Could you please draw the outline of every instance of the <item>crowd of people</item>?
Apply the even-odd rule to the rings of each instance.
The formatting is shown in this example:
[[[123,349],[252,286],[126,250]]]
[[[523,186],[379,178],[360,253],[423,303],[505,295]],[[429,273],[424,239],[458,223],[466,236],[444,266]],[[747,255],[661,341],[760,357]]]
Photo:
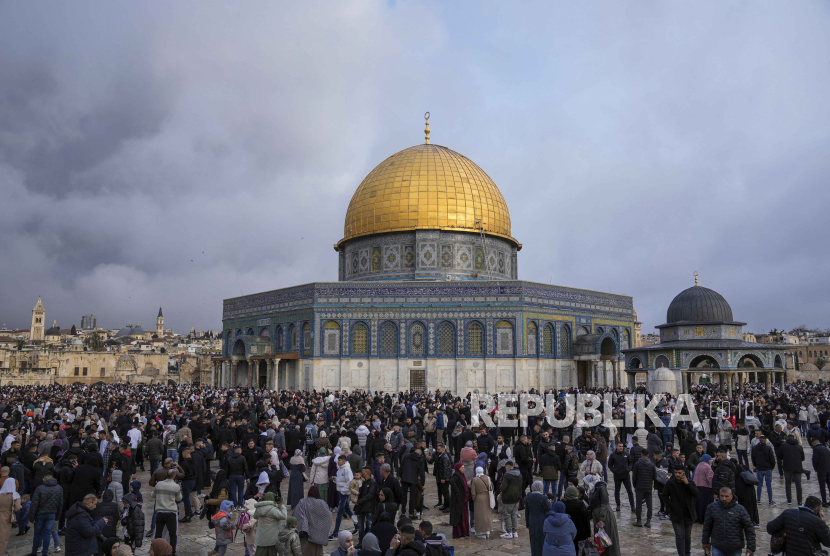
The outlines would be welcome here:
[[[452,541],[421,514],[433,507],[446,516],[453,537],[520,539],[520,513],[533,556],[624,555],[618,524],[623,488],[638,527],[651,527],[652,518],[671,521],[679,556],[689,556],[693,544],[721,556],[755,552],[759,501],[766,485],[767,503],[774,504],[771,482],[775,469],[785,479],[787,504],[798,503],[764,525],[774,541],[770,551],[806,555],[830,544],[830,533],[823,517],[830,475],[830,389],[823,385],[791,384],[767,394],[764,384],[745,384],[730,397],[705,386],[693,389],[691,410],[698,419],[670,425],[677,402],[670,394],[657,395],[658,424],[628,419],[624,390],[589,390],[597,394],[611,394],[613,419],[634,423],[631,428],[608,422],[587,422],[579,415],[566,427],[558,426],[570,410],[562,390],[558,401],[516,427],[499,427],[498,414],[451,392],[297,392],[179,386],[117,384],[89,386],[0,387],[0,556],[5,554],[10,535],[33,535],[31,554],[66,551],[69,556],[130,556],[146,542],[152,556],[176,554],[180,523],[199,522],[216,537],[211,555],[224,554],[231,543],[242,541],[246,556],[448,556]],[[805,443],[811,446],[819,496],[803,496]],[[424,497],[427,481],[435,483],[436,500]],[[137,479],[138,470],[150,473],[146,486]]]

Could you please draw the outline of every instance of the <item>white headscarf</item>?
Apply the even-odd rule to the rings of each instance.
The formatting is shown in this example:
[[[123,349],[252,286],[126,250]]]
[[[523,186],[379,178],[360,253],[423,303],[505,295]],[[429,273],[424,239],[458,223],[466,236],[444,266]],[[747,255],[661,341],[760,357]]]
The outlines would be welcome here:
[[[484,475],[484,471],[482,467],[476,467],[475,470],[476,477],[479,477]]]
[[[0,494],[13,494],[13,500],[19,499],[20,497],[16,490],[15,479],[12,477],[7,477],[7,478],[0,489]]]
[[[260,474],[256,484],[260,494],[264,493],[265,489],[270,483],[268,475],[264,470]]]

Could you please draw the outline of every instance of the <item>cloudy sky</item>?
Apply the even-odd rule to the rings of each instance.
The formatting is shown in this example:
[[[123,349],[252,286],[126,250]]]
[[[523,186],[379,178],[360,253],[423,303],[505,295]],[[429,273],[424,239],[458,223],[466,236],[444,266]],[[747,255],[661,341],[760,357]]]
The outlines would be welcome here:
[[[423,141],[423,112],[431,111],[432,140],[474,159],[496,182],[510,206],[514,236],[525,245],[519,260],[519,278],[632,295],[646,332],[664,321],[667,304],[700,273],[701,284],[721,292],[751,331],[799,325],[830,326],[828,223],[830,216],[830,4],[823,1],[792,3],[718,2],[521,2],[250,2],[2,2],[0,12],[0,325],[27,327],[38,294],[44,297],[48,319],[66,328],[92,312],[102,326],[153,325],[159,305],[174,330],[220,328],[223,298],[337,277],[337,259],[331,245],[340,239],[349,198],[364,176],[387,155]]]

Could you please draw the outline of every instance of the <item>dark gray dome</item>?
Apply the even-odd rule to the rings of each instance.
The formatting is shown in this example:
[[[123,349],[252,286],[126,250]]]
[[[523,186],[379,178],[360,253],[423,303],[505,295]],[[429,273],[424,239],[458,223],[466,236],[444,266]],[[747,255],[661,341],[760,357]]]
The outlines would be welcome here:
[[[733,314],[730,306],[722,296],[713,290],[699,286],[693,286],[683,291],[674,298],[667,311],[667,324],[682,322],[733,322]]]
[[[144,335],[145,331],[138,325],[134,326],[128,325],[117,332],[115,337],[118,338],[136,335]]]

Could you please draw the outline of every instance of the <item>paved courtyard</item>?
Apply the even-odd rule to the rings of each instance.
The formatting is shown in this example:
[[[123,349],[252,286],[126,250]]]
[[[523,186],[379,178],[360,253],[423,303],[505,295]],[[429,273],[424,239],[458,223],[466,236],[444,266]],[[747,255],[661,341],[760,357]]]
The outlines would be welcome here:
[[[437,501],[434,479],[428,475],[426,494],[426,504],[430,508],[421,518],[431,521],[438,531],[446,534],[455,548],[455,555],[499,556],[504,554],[519,555],[530,554],[527,531],[524,526],[524,511],[520,516],[519,539],[501,539],[496,531],[499,526],[494,515],[494,531],[488,541],[474,538],[452,540],[447,514],[443,514],[431,508]],[[673,530],[669,520],[652,519],[652,529],[633,527],[633,509],[629,508],[624,488],[621,493],[622,509],[617,515],[623,555],[676,554]],[[213,531],[207,528],[207,522],[196,519],[191,524],[181,524],[177,554],[183,556],[205,556],[214,546]],[[758,535],[757,545],[759,554],[767,554],[769,550],[769,537],[765,532],[765,524],[787,508],[795,507],[795,493],[793,492],[793,506],[786,506],[784,481],[775,470],[773,474],[773,486],[776,505],[771,507],[766,503],[766,491],[762,492],[762,501],[759,505],[761,529],[755,531]],[[11,536],[8,551],[11,556],[23,556],[31,553],[32,531],[23,537]],[[149,529],[153,502],[152,489],[148,488],[149,472],[139,472],[138,479],[142,482],[145,501],[146,524]],[[810,495],[820,496],[818,483],[814,475],[809,481],[803,481],[803,497]],[[700,543],[701,525],[695,525],[692,554],[703,555]],[[233,556],[245,555],[241,537],[237,541],[228,548],[227,554]],[[805,447],[805,469],[812,470],[810,448]],[[135,552],[141,556],[148,553],[149,543],[145,541],[144,545]],[[332,541],[325,550],[326,555],[336,548],[336,543]],[[613,478],[608,485],[613,507]],[[655,513],[659,507],[659,501],[654,493]],[[287,483],[282,483],[283,494],[287,492]],[[54,553],[54,549],[50,547],[50,553]]]

